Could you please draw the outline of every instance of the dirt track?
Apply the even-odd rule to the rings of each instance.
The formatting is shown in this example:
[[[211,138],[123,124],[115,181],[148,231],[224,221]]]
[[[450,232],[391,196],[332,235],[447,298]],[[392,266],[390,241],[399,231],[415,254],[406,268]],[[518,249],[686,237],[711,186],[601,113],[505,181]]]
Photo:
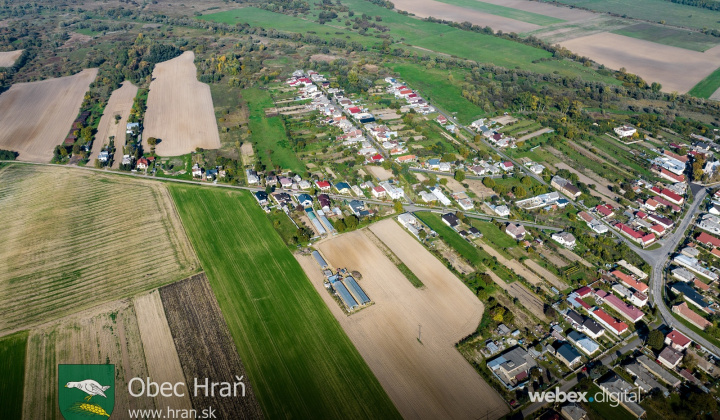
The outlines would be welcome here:
[[[10,67],[14,65],[15,61],[19,58],[23,51],[24,50],[16,50],[14,51],[0,52],[0,67]]]
[[[483,312],[483,304],[460,281],[391,218],[371,226],[371,230],[425,283],[425,289],[415,289],[390,260],[360,231],[348,233],[319,243],[318,247],[331,265],[360,271],[363,276],[360,284],[376,304],[347,317],[322,285],[322,276],[317,265],[311,257],[297,257],[318,291],[381,383],[405,419],[435,419],[500,418],[508,412],[506,405],[496,392],[479,376],[454,347],[454,343],[475,330]],[[422,326],[422,343],[418,342],[418,325]]]
[[[151,136],[162,140],[156,147],[156,154],[163,156],[176,156],[192,152],[198,147],[206,149],[216,149],[221,147],[211,94],[209,86],[197,80],[194,53],[186,50],[181,56],[156,65],[152,75],[153,79],[151,83],[144,123],[143,146],[147,149],[146,139]]]
[[[663,91],[669,92],[676,91],[680,93],[686,93],[695,85],[715,70],[718,66],[718,51],[715,47],[703,53],[610,33],[601,33],[561,42],[561,45],[580,55],[586,56],[613,69],[626,68],[628,72],[639,75],[648,82],[658,82],[662,84]]]
[[[0,96],[0,148],[19,152],[18,160],[47,163],[52,159],[55,146],[61,144],[69,132],[73,122],[77,115],[85,95],[96,76],[98,69],[86,69],[76,75],[34,82],[14,84],[9,90]]]
[[[103,146],[109,143],[109,137],[114,135],[114,143],[116,150],[113,164],[113,168],[118,168],[122,158],[125,141],[127,122],[134,99],[137,93],[138,88],[128,81],[125,81],[120,88],[113,91],[99,123],[97,133],[94,141],[90,158],[91,165],[102,150]],[[116,124],[115,115],[120,115],[121,118]]]

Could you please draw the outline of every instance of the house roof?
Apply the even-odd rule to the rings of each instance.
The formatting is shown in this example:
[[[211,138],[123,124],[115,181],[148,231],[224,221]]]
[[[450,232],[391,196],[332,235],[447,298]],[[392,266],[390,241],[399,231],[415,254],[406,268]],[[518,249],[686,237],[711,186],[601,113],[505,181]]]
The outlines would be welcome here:
[[[577,324],[582,324],[583,322],[583,317],[579,314],[573,310],[568,310],[567,314],[565,315]]]
[[[673,311],[682,315],[690,320],[695,324],[702,326],[702,328],[706,328],[707,326],[712,325],[711,323],[691,309],[688,306],[686,302],[683,302],[678,305],[672,307]]]
[[[644,293],[648,290],[648,286],[644,283],[640,282],[636,280],[630,276],[618,270],[614,270],[611,274],[619,279],[629,287],[631,287],[639,291]]]
[[[580,297],[584,297],[588,295],[592,292],[592,289],[591,288],[587,286],[583,286],[575,291]]]
[[[676,330],[673,329],[670,333],[668,333],[666,337],[673,343],[681,347],[683,347],[691,342],[691,340],[680,332]]]
[[[601,309],[597,309],[592,313],[596,316],[615,330],[616,332],[621,333],[628,329],[628,325],[621,321],[618,321],[614,318]]]
[[[660,353],[657,360],[662,360],[666,361],[669,365],[675,365],[678,361],[682,359],[682,354],[678,352],[671,347],[667,346]]]
[[[575,361],[582,356],[574,347],[567,343],[565,343],[557,349],[557,353],[564,359],[570,363]]]
[[[346,189],[350,189],[350,185],[348,183],[344,182],[340,182],[335,184],[336,189],[339,190]]]
[[[713,246],[718,247],[720,246],[720,239],[717,238],[705,232],[702,232],[701,234],[696,237],[696,241],[708,245],[708,244]]]
[[[582,325],[594,334],[598,334],[604,330],[604,328],[599,324],[595,321],[589,318],[586,318]]]
[[[696,278],[695,278],[693,282],[694,286],[704,291],[706,291],[710,290],[710,286],[707,284]]]
[[[331,186],[329,182],[327,181],[320,181],[316,182],[316,184],[319,188],[328,188]]]

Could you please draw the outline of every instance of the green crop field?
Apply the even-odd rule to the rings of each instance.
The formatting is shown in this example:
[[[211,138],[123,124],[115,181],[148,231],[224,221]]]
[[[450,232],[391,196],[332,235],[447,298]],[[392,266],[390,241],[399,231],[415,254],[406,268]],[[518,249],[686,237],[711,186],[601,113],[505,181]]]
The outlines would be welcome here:
[[[556,0],[560,3],[581,7],[600,12],[608,12],[633,18],[657,22],[665,21],[667,24],[698,29],[717,27],[720,17],[720,12],[707,9],[673,3],[666,0],[634,0],[630,1],[624,0]]]
[[[390,68],[399,75],[401,79],[431,102],[441,107],[444,111],[455,114],[461,123],[468,124],[477,118],[485,116],[484,110],[463,97],[460,85],[464,80],[464,73],[459,71],[452,71],[436,69],[429,69],[420,65],[406,63],[402,64],[391,65]],[[448,78],[451,73],[453,81]]]
[[[297,173],[305,174],[305,167],[292,149],[286,134],[284,124],[280,117],[266,117],[264,110],[275,106],[269,91],[253,88],[242,91],[242,97],[247,103],[249,111],[249,127],[251,135],[251,141],[256,144],[259,157],[262,163],[269,169],[277,165],[284,169],[289,169]]]
[[[22,418],[22,413],[24,389],[24,377],[25,369],[26,347],[28,335],[28,331],[24,331],[0,338],[0,395],[3,402],[0,417],[8,419],[18,419]]]
[[[702,52],[715,46],[720,45],[720,39],[712,36],[697,32],[658,25],[645,23],[635,25],[613,31],[613,33],[662,44]]]
[[[441,2],[480,11],[494,15],[543,26],[565,22],[565,20],[553,17],[526,11],[509,7],[502,6],[475,0],[437,0]]]
[[[720,88],[720,67],[696,85],[688,92],[690,95],[702,98],[708,98],[716,91]]]
[[[172,185],[169,189],[175,201],[186,230],[204,268],[249,376],[267,418],[316,418],[320,413],[327,418],[360,419],[369,418],[401,418],[383,389],[312,285],[298,263],[277,234],[263,212],[249,193],[186,186]]]

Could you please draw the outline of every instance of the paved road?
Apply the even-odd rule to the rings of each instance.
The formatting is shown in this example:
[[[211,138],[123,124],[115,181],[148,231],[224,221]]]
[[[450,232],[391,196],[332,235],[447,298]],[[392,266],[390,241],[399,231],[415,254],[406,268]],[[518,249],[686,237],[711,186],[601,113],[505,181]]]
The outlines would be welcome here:
[[[418,172],[434,174],[442,176],[446,176],[453,177],[455,173],[448,172],[444,172],[433,170],[421,168],[414,168],[412,167],[408,169],[413,172]],[[502,178],[502,175],[493,175],[481,176],[467,175],[468,171],[466,171],[465,179],[482,180],[487,177],[492,178]]]

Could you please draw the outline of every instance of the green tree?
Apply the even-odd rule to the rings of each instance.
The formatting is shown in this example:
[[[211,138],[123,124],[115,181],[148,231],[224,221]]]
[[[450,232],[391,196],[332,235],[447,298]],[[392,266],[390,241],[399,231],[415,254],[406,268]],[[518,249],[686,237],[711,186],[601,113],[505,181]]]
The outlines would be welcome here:
[[[399,200],[395,200],[393,206],[396,213],[400,213],[404,212],[404,210],[403,203]]]
[[[483,185],[488,188],[494,188],[496,184],[494,180],[495,179],[493,179],[489,177],[485,177],[482,181]]]
[[[647,344],[652,348],[657,351],[661,350],[664,345],[664,335],[658,330],[651,330],[648,336]]]
[[[454,175],[454,179],[460,182],[464,181],[466,176],[464,171],[460,170],[457,170]]]

